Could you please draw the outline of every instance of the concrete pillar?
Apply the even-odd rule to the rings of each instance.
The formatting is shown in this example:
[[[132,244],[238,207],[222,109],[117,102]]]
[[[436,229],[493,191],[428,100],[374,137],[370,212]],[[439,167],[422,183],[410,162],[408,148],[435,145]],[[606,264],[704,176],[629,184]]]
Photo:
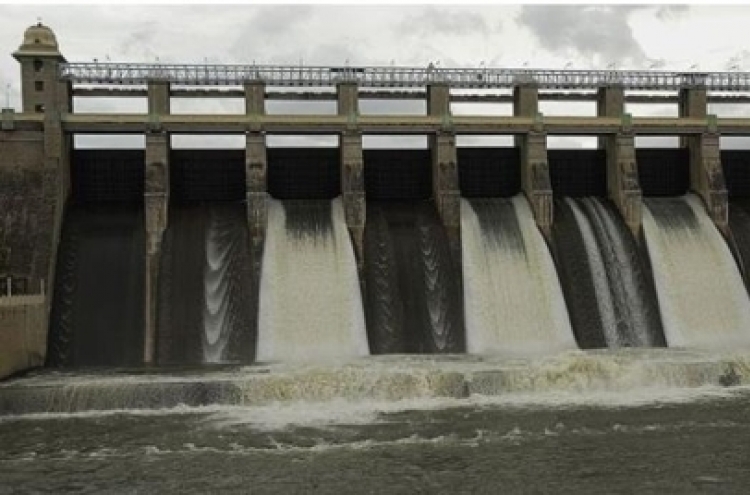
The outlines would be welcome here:
[[[432,139],[432,169],[433,195],[437,210],[448,235],[455,261],[460,262],[461,245],[460,228],[460,193],[458,172],[457,153],[455,141],[455,134],[451,132],[438,132]]]
[[[620,86],[600,87],[597,92],[597,116],[602,117],[606,117],[621,118],[624,113],[624,89]],[[607,136],[599,136],[598,141],[600,149],[605,149],[607,145]]]
[[[436,207],[448,235],[455,261],[460,264],[461,256],[460,215],[460,190],[459,185],[456,140],[456,136],[450,126],[450,87],[446,84],[437,83],[427,86],[427,112],[429,116],[441,117],[443,121],[443,129],[430,138],[430,143],[432,159],[432,171],[433,195]]]
[[[679,117],[699,118],[703,119],[707,117],[707,93],[705,87],[697,86],[699,87],[689,87],[681,88],[678,94],[678,113]],[[690,136],[680,136],[680,147],[690,147]]]
[[[724,235],[728,235],[728,197],[720,157],[719,133],[709,131],[699,135],[689,137],[690,174],[691,182],[691,189],[702,198],[709,215],[717,227]]]
[[[628,129],[615,135],[607,136],[606,151],[608,195],[614,203],[636,239],[638,239],[642,220],[641,206],[642,202],[642,193],[639,183],[636,159],[634,135]]]
[[[254,260],[259,266],[266,232],[268,200],[267,183],[267,155],[265,134],[261,132],[246,132],[246,169],[247,214]]]
[[[337,111],[338,115],[351,116],[356,116],[359,114],[358,99],[358,85],[353,82],[347,82],[337,84]]]
[[[251,115],[265,115],[265,83],[258,81],[256,82],[249,82],[244,85],[246,114]]]
[[[170,114],[170,86],[168,82],[160,81],[148,81],[148,113],[151,115],[166,115]]]
[[[433,116],[443,116],[450,115],[450,87],[446,84],[435,83],[437,84],[432,84],[427,87],[427,114]]]
[[[169,152],[170,148],[169,135],[164,132],[151,132],[146,135],[144,200],[146,232],[147,236],[146,255],[145,301],[144,305],[145,322],[144,362],[149,364],[155,362],[155,349],[157,325],[156,310],[159,266],[163,233],[167,226],[168,218],[169,190]]]
[[[347,131],[340,136],[341,170],[341,188],[347,226],[349,230],[355,250],[358,265],[361,271],[364,262],[363,241],[366,217],[365,185],[364,176],[364,165],[362,141],[362,133],[355,131]]]
[[[553,207],[552,194],[547,155],[546,137],[538,105],[538,88],[534,85],[527,85],[514,86],[514,116],[534,117],[535,123],[532,130],[528,133],[515,137],[516,146],[520,148],[521,160],[521,181],[522,189],[529,202],[537,224],[541,231],[548,238],[550,234],[553,216]]]

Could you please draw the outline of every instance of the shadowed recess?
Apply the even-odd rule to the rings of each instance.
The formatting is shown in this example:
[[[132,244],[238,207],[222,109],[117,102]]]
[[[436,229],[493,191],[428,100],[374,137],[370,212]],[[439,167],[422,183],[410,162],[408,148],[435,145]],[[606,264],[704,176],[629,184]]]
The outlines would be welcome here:
[[[606,196],[607,192],[606,161],[606,155],[604,149],[553,149],[548,151],[548,159],[551,185],[555,196],[581,197],[586,196]]]
[[[690,178],[689,157],[687,148],[636,148],[636,161],[638,169],[639,181],[644,197],[657,196],[681,196],[687,193],[690,188]]]
[[[55,282],[55,290],[51,314],[48,363],[53,366],[77,367],[82,366],[119,366],[140,364],[143,359],[145,240],[142,209],[129,206],[100,204],[95,206],[71,205],[65,217],[58,254]]]
[[[365,267],[364,272],[366,291],[365,311],[371,352],[375,354],[394,353],[434,353],[461,352],[464,348],[464,334],[459,275],[452,260],[446,233],[431,202],[381,202],[368,201],[365,235]]]
[[[521,192],[520,150],[516,147],[476,148],[458,148],[457,152],[461,195],[468,198],[483,197],[511,197]]]

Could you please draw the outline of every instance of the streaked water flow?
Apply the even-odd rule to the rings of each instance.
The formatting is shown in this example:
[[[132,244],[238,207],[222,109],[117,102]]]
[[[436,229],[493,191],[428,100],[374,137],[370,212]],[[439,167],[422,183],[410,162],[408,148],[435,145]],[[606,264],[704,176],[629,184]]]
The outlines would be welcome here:
[[[461,209],[464,289],[468,353],[495,353],[509,355],[530,355],[551,353],[576,347],[556,271],[546,244],[535,224],[531,210],[525,198],[517,196],[512,199],[484,199],[462,200]]]
[[[702,203],[695,195],[676,198],[649,198],[645,200],[643,226],[654,274],[666,339],[670,347],[729,348],[750,346],[750,303],[737,266],[724,240],[708,216]]]
[[[585,198],[567,198],[557,203],[554,237],[561,280],[567,300],[572,322],[580,343],[585,347],[634,347],[664,345],[663,334],[660,323],[653,285],[634,238],[611,203],[595,197]]]
[[[269,203],[267,235],[265,245],[260,288],[259,336],[257,359],[264,361],[310,361],[345,358],[369,354],[365,327],[362,300],[354,254],[346,224],[341,200],[297,200],[281,201],[272,199]]]

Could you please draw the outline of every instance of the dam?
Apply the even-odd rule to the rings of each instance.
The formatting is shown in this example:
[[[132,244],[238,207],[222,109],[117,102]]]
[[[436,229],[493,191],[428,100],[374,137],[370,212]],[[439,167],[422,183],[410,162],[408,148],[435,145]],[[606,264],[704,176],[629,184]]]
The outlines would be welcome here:
[[[0,195],[4,218],[0,226],[0,377],[35,369],[170,368],[185,366],[322,363],[376,355],[461,355],[518,358],[553,356],[570,351],[675,348],[691,351],[750,348],[750,281],[749,151],[720,149],[720,137],[750,135],[750,118],[719,118],[708,113],[711,103],[750,103],[749,73],[387,67],[152,64],[66,61],[51,29],[41,24],[30,26],[14,56],[20,65],[23,109],[3,108],[0,136]],[[244,112],[231,115],[172,112],[176,100],[229,99],[243,100]],[[143,149],[90,149],[75,146],[77,135],[134,135],[144,137]],[[172,137],[230,135],[244,139],[244,149],[180,149],[172,146]],[[146,113],[90,113],[76,110],[83,100],[119,97],[145,103]],[[421,100],[426,107],[425,115],[367,114],[359,106],[364,101]],[[336,105],[334,114],[277,114],[266,110],[270,101],[327,101]],[[595,102],[597,116],[546,116],[539,111],[545,101]],[[362,144],[369,136],[426,136],[428,149],[368,148]],[[335,136],[337,147],[282,147],[269,145],[270,137],[283,136]],[[677,117],[634,117],[625,110],[632,103],[671,103],[678,107]],[[547,149],[549,136],[590,136],[598,139],[597,149]],[[469,115],[452,109],[466,103],[512,105],[512,115]],[[510,136],[513,146],[462,147],[457,142],[471,136]],[[678,136],[677,148],[636,148],[636,137]]]

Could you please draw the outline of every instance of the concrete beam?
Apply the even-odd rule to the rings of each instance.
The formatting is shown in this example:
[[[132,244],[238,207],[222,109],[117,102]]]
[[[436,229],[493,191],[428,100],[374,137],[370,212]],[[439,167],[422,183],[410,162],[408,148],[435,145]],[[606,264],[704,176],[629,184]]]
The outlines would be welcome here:
[[[161,253],[161,245],[163,234],[167,227],[168,219],[169,191],[169,157],[170,145],[169,136],[165,131],[146,134],[145,163],[145,192],[144,196],[145,222],[147,238],[146,255],[145,302],[144,300],[145,322],[144,361],[148,364],[154,363],[157,326],[157,316],[156,312],[159,265]]]
[[[344,132],[340,137],[341,169],[341,188],[346,221],[355,249],[358,266],[361,272],[364,260],[363,241],[366,217],[366,211],[363,152],[361,132]]]
[[[691,189],[702,198],[708,213],[717,227],[724,235],[728,235],[728,195],[720,159],[719,134],[710,131],[701,135],[690,138],[689,145]]]

